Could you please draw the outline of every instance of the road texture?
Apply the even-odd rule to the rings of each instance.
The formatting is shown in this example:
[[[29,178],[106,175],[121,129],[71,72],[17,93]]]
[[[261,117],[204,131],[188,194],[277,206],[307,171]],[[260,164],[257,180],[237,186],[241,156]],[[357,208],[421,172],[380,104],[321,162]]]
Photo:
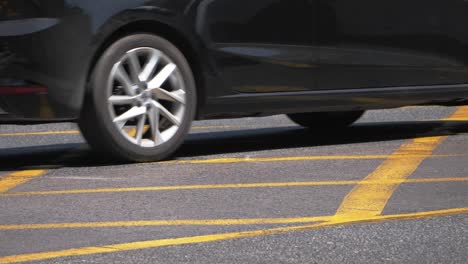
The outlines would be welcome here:
[[[73,124],[57,124],[30,126],[0,126],[0,263],[172,263],[468,263],[468,107],[412,107],[399,109],[368,112],[358,123],[347,129],[325,133],[300,128],[283,116],[196,122],[189,137],[179,151],[169,161],[139,164],[118,164],[92,153]]]

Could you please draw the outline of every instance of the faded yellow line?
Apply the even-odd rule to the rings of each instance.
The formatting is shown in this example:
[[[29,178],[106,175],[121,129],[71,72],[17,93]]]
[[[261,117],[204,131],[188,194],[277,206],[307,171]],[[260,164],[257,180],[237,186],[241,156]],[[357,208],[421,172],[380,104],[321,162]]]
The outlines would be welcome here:
[[[242,125],[220,125],[218,126],[195,126],[190,129],[194,130],[211,129],[233,129],[252,128],[267,128],[271,127],[272,128],[276,128],[276,126],[260,127],[256,126]]]
[[[97,222],[71,223],[32,224],[6,225],[0,225],[0,230],[12,230],[35,229],[59,229],[82,228],[104,228],[127,227],[159,226],[219,226],[242,225],[263,225],[286,224],[311,223],[316,222],[321,222],[330,220],[331,216],[320,216],[316,217],[281,218],[270,218],[248,219],[218,219],[196,220],[159,220],[137,221]]]
[[[16,137],[31,136],[52,135],[63,135],[76,134],[80,134],[80,130],[65,130],[61,131],[46,131],[28,132],[24,132],[4,133],[0,133],[0,137]],[[255,126],[241,126],[224,125],[220,126],[196,126],[192,127],[193,130],[212,129],[223,129],[244,128],[248,128],[252,127],[253,128]],[[129,133],[134,133],[135,129],[131,129],[130,128]]]
[[[398,159],[412,157],[419,158],[424,156],[415,154],[413,155],[406,155],[402,156],[394,155],[340,155],[318,156],[303,156],[281,157],[262,157],[254,158],[250,157],[242,158],[225,158],[213,159],[191,160],[177,160],[158,162],[150,162],[146,164],[161,164],[172,165],[195,164],[218,164],[241,163],[256,163],[279,162],[304,161],[315,161],[338,160],[367,160],[390,159]],[[467,156],[467,154],[453,154],[449,155],[434,155],[430,158],[436,158],[459,157]]]
[[[306,161],[329,160],[348,160],[371,159],[384,159],[388,157],[388,155],[354,155],[348,156],[341,155],[337,156],[305,156],[283,157],[265,157],[253,158],[249,157],[245,158],[221,158],[217,159],[195,160],[179,160],[159,162],[153,162],[152,164],[209,164],[214,164],[237,163],[244,163],[267,162],[274,162],[297,161]]]
[[[404,180],[402,183],[406,184],[409,183],[431,183],[458,182],[466,182],[468,181],[468,177],[449,177],[445,178],[428,178],[408,179]],[[390,184],[399,183],[402,181],[398,180],[391,180],[387,181],[383,181],[384,184],[388,182]],[[362,181],[357,184],[374,184],[376,183],[366,181]]]
[[[0,133],[0,137],[16,137],[29,136],[48,135],[56,135],[75,134],[79,134],[80,132],[76,130],[67,130],[65,131],[54,131],[34,132],[28,132],[8,133]]]
[[[401,183],[405,182],[408,177],[412,175],[422,162],[433,154],[433,152],[446,137],[444,136],[439,136],[435,137],[427,137],[415,139],[408,143],[404,144],[362,181],[373,181],[377,184],[358,185],[347,195],[334,216],[336,220],[365,219],[381,214],[390,198]],[[449,118],[457,118],[468,117],[468,107],[461,107],[453,114]],[[391,180],[396,181],[394,184],[382,184],[379,182]]]
[[[85,228],[104,228],[127,227],[162,226],[219,226],[242,225],[262,225],[285,224],[291,224],[308,223],[330,221],[337,221],[336,216],[315,216],[311,217],[281,218],[236,219],[219,219],[185,220],[155,220],[133,221],[98,222],[57,223],[35,224],[0,225],[0,230],[13,230],[36,229],[62,229]],[[376,219],[378,220],[382,218],[387,219],[394,217],[401,219],[404,215],[410,218],[436,216],[442,213],[464,213],[468,208],[463,208],[459,209],[453,209],[428,212],[422,212],[414,214],[379,216],[375,216],[371,218],[366,218],[367,220]],[[406,183],[427,183],[468,181],[468,178],[435,178],[433,179],[417,179],[407,180]],[[369,183],[361,182],[358,184],[375,184]]]
[[[6,264],[9,263],[16,263],[30,261],[35,261],[66,257],[90,255],[96,254],[111,253],[127,251],[147,249],[169,246],[197,244],[228,240],[277,234],[282,234],[297,231],[303,231],[335,226],[346,224],[371,223],[393,220],[406,220],[458,214],[464,214],[468,213],[468,208],[456,208],[446,210],[418,213],[395,215],[379,216],[375,216],[367,218],[353,219],[345,221],[328,221],[322,223],[269,229],[249,231],[216,234],[154,240],[125,243],[105,245],[92,247],[86,247],[46,252],[34,253],[0,257],[0,263]]]
[[[43,175],[46,171],[47,170],[22,170],[24,171],[19,171],[11,173],[5,176],[4,178],[0,179],[0,194],[4,193],[14,188],[31,180],[36,177]]]
[[[237,184],[222,184],[200,185],[170,186],[159,186],[139,187],[111,188],[89,189],[66,190],[48,191],[26,192],[8,193],[0,194],[0,197],[10,196],[8,197],[17,196],[47,195],[83,194],[98,193],[110,193],[133,192],[143,192],[166,191],[196,190],[221,189],[230,189],[253,188],[262,188],[285,187],[300,187],[315,186],[338,185],[351,185],[359,183],[359,181],[324,181],[322,182],[281,182],[259,183]]]
[[[393,185],[403,183],[431,183],[454,182],[468,182],[468,177],[450,178],[430,178],[399,180],[370,180],[326,181],[294,182],[275,182],[253,183],[225,184],[193,185],[169,186],[158,186],[136,187],[112,188],[84,189],[63,190],[49,191],[22,192],[6,193],[0,194],[0,197],[31,196],[38,195],[66,195],[79,194],[102,193],[114,193],[137,192],[177,191],[190,190],[230,189],[267,188],[294,187],[303,187],[326,186],[360,185]]]
[[[402,214],[387,215],[375,216],[374,218],[366,219],[366,221],[379,220],[410,220],[422,218],[426,218],[437,217],[453,215],[462,214],[467,214],[468,212],[468,207],[464,207],[462,208],[455,208],[439,210],[423,212],[412,213]]]

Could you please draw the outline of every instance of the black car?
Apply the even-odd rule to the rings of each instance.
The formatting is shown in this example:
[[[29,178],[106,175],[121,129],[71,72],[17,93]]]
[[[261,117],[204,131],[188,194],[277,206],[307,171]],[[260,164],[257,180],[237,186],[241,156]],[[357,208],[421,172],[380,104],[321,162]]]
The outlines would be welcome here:
[[[392,108],[413,105],[464,105],[468,97],[468,2],[459,0],[159,0],[1,0],[0,8],[0,123],[33,123],[67,121],[77,121],[85,137],[94,149],[125,160],[140,161],[165,159],[180,145],[190,128],[192,120],[285,114],[302,126],[319,129],[344,127],[353,123],[368,109]]]

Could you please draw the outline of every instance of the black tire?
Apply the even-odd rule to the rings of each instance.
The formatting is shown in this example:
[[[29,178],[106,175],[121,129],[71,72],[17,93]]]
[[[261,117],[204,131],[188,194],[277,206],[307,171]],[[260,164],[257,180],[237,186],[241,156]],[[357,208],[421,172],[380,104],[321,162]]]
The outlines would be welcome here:
[[[364,111],[353,111],[351,112],[327,112],[305,113],[301,113],[291,114],[287,115],[293,122],[304,127],[311,128],[318,131],[331,130],[338,128],[343,128],[349,126],[358,120],[364,113]]]
[[[182,53],[172,44],[168,41],[158,36],[147,34],[136,34],[119,39],[103,52],[96,65],[91,75],[88,83],[89,87],[85,100],[79,121],[79,126],[83,135],[93,150],[120,160],[135,162],[155,161],[168,158],[182,143],[189,131],[196,111],[196,94],[194,77],[188,62]],[[109,96],[106,91],[109,77],[114,66],[127,52],[141,47],[152,48],[162,52],[177,66],[178,74],[183,77],[183,81],[185,90],[185,106],[183,116],[177,131],[169,140],[156,146],[150,147],[144,147],[133,143],[128,140],[115,125],[109,110],[108,104]]]

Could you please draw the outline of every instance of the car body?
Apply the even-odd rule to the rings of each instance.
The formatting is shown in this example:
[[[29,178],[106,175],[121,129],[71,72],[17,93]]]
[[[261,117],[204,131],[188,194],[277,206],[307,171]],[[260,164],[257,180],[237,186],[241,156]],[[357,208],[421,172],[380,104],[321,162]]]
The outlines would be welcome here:
[[[380,109],[416,105],[464,105],[468,99],[468,34],[465,29],[468,18],[468,3],[460,0],[394,0],[390,1],[352,0],[257,0],[253,1],[219,0],[6,0],[0,9],[0,123],[30,123],[80,120],[87,96],[91,93],[90,78],[104,52],[114,43],[127,36],[143,33],[156,35],[170,42],[184,55],[193,74],[196,93],[194,119],[202,119],[302,113],[358,112],[370,109]]]

